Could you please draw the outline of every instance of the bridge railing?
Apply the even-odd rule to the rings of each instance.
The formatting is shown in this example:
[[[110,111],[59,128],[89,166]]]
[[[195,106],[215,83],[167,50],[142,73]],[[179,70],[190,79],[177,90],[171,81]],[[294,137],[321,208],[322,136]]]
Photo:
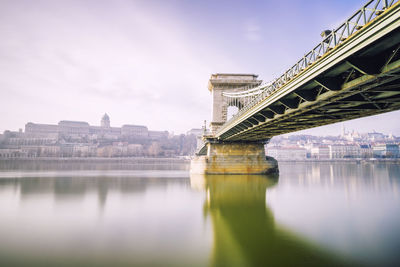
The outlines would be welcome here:
[[[381,15],[384,11],[400,0],[370,0],[336,29],[325,31],[327,34],[323,40],[310,51],[307,53],[282,75],[271,82],[264,83],[256,87],[249,87],[249,89],[239,93],[223,93],[224,96],[230,98],[245,98],[244,104],[242,107],[227,123],[236,119],[255,105],[271,95],[277,90],[283,86],[299,74],[317,61],[331,50],[347,40],[351,36],[377,17]]]

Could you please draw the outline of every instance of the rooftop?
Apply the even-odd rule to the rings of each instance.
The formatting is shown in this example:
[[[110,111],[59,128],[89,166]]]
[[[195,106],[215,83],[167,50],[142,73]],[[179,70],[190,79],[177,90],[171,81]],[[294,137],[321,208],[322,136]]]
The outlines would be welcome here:
[[[59,122],[58,125],[62,125],[75,126],[89,126],[89,123],[88,122],[78,121],[73,121],[63,120]]]

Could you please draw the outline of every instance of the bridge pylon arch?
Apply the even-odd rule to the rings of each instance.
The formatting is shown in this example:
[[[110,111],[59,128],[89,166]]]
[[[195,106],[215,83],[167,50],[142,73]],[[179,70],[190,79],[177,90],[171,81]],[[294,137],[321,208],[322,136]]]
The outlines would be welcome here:
[[[258,75],[252,74],[243,74],[221,73],[215,73],[217,74],[212,74],[208,84],[208,90],[212,93],[213,99],[212,120],[210,124],[211,132],[214,133],[227,121],[228,111],[228,106],[235,106],[240,109],[244,105],[243,100],[239,99],[235,100],[230,100],[222,95],[225,92],[233,93],[245,91],[249,89],[257,86],[261,84],[263,80],[258,80]]]
[[[191,161],[191,174],[263,174],[278,172],[278,165],[275,159],[265,156],[265,146],[266,140],[253,142],[241,141],[232,142],[220,140],[213,137],[218,130],[227,120],[229,106],[236,106],[239,110],[246,105],[249,98],[244,97],[246,92],[261,85],[262,81],[257,79],[259,75],[251,74],[238,74],[219,73],[212,74],[209,81],[208,88],[213,95],[213,118],[210,126],[211,132],[211,136],[203,136],[205,142],[204,146]]]

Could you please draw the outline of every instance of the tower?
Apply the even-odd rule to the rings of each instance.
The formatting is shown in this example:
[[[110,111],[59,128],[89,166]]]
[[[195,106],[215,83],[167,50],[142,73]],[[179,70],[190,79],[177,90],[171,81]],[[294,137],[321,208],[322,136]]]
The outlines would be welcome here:
[[[102,118],[101,121],[101,127],[105,127],[109,128],[110,126],[110,119],[108,115],[106,114],[108,113],[105,113]]]
[[[254,87],[260,85],[262,81],[257,79],[258,75],[252,74],[227,74],[217,73],[211,75],[208,86],[209,91],[212,93],[213,99],[213,111],[211,125],[211,132],[214,133],[227,121],[228,109],[232,104],[228,103],[226,98],[223,97],[223,92],[238,92],[247,90],[250,87]],[[237,101],[236,105],[241,105],[241,103]]]

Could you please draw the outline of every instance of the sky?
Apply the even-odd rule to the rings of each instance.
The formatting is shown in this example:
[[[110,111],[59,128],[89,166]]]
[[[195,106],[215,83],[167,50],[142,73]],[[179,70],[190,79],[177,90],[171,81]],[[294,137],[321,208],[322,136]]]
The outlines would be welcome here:
[[[23,129],[27,122],[56,124],[61,120],[85,121],[92,125],[99,125],[102,114],[107,113],[110,117],[112,126],[119,127],[124,124],[146,125],[150,130],[166,130],[179,134],[210,122],[212,110],[212,97],[206,86],[212,73],[257,73],[260,79],[268,81],[280,75],[320,41],[320,32],[336,27],[363,5],[365,1],[355,0],[242,1],[180,0],[163,1],[107,0],[0,0],[0,131]],[[346,122],[346,128],[362,132],[375,131],[400,135],[400,111]],[[341,123],[300,132],[310,134],[339,135]]]

